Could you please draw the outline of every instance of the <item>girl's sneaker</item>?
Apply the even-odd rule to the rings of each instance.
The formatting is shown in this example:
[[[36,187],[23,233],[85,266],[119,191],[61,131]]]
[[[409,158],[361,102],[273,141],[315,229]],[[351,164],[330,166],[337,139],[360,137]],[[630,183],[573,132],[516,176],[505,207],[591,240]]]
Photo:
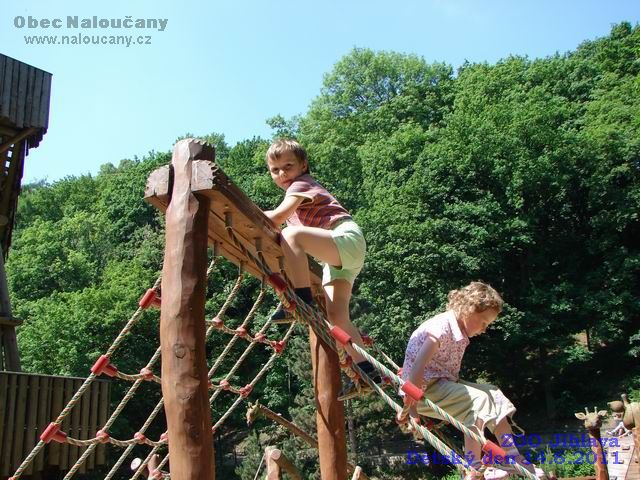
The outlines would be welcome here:
[[[499,468],[491,467],[487,467],[484,472],[484,480],[500,480],[504,479],[509,476],[509,473]]]

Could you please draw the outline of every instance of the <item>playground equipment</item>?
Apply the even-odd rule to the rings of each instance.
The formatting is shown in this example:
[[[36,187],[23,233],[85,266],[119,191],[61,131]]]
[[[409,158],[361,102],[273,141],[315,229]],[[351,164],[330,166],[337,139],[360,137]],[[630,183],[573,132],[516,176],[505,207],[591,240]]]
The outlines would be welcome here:
[[[52,415],[57,415],[84,380],[78,378],[21,373],[21,365],[15,330],[23,321],[13,316],[8,291],[4,263],[9,253],[15,214],[19,195],[25,159],[30,149],[38,146],[48,128],[51,74],[0,53],[0,307],[0,478],[5,478],[17,468],[22,458],[32,450],[37,432],[43,431]],[[64,428],[79,438],[86,438],[90,431],[106,420],[108,411],[110,390],[108,382],[100,381],[94,384],[74,413],[65,420]],[[35,478],[52,469],[64,471],[77,460],[80,452],[76,446],[55,444],[44,450],[24,471]],[[105,451],[103,446],[81,467],[82,472],[105,463]]]
[[[0,370],[20,371],[20,360],[16,342],[15,327],[21,324],[21,320],[12,317],[6,282],[4,263],[8,254],[25,158],[30,148],[37,147],[48,129],[48,123],[51,74],[4,55],[0,54],[0,246],[2,253],[0,257]]]
[[[250,322],[265,295],[263,290],[240,326],[231,329],[225,322],[225,312],[241,286],[246,271],[272,287],[285,307],[291,311],[296,321],[309,326],[316,408],[317,439],[322,479],[347,479],[346,445],[343,404],[338,401],[341,368],[353,379],[366,383],[396,412],[399,423],[408,423],[444,456],[451,456],[452,449],[438,435],[407,415],[399,404],[350,360],[343,348],[349,344],[367,358],[395,389],[400,388],[419,401],[424,401],[464,434],[474,436],[483,446],[483,451],[506,457],[503,450],[467,428],[423,397],[422,391],[397,375],[398,366],[382,355],[393,370],[372,356],[368,350],[354,345],[344,331],[328,323],[322,308],[312,309],[295,296],[287,281],[279,241],[279,232],[253,203],[237,188],[214,162],[214,149],[198,140],[186,139],[175,144],[172,165],[151,172],[144,198],[167,215],[167,228],[163,274],[140,300],[139,306],[108,350],[96,361],[89,375],[57,418],[43,432],[38,443],[16,471],[12,480],[20,478],[40,451],[52,441],[86,448],[64,478],[70,480],[98,446],[108,443],[123,448],[123,452],[105,479],[113,477],[136,445],[146,445],[152,448],[131,478],[136,479],[145,471],[150,460],[168,444],[169,453],[148,476],[159,479],[169,475],[163,471],[170,458],[171,478],[213,480],[215,473],[212,434],[248,396],[285,347],[295,325],[291,324],[283,338],[267,339],[268,320],[255,334],[250,334]],[[108,420],[85,440],[72,437],[61,426],[100,374],[132,382],[131,386]],[[138,375],[121,373],[112,361],[120,346],[139,319],[142,311],[153,306],[161,306],[161,346]],[[114,439],[108,431],[143,381],[162,383],[163,396],[145,422],[129,440]],[[204,307],[206,279],[221,255],[239,267],[238,277],[224,304],[212,320],[205,320]],[[241,363],[257,344],[266,345],[273,353],[251,382],[242,387],[232,386],[230,380]],[[205,339],[215,330],[232,335],[232,339],[208,371],[205,355]],[[211,380],[233,344],[239,340],[247,341],[248,346],[223,380],[216,384]],[[212,425],[209,406],[224,390],[236,396],[232,406]],[[164,406],[169,430],[154,441],[144,434]],[[320,268],[310,261],[313,288],[321,306]],[[214,261],[206,269],[207,244],[213,245]],[[162,352],[162,377],[156,376],[152,371]],[[533,480],[534,476],[516,464],[515,469],[524,477]]]

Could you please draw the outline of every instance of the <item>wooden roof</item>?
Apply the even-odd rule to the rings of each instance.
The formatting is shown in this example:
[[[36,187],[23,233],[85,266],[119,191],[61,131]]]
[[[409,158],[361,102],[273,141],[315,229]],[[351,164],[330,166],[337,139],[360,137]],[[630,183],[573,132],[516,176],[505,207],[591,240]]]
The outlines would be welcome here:
[[[21,62],[0,53],[0,126],[5,133],[12,130],[18,133],[27,128],[35,128],[26,139],[28,148],[37,146],[46,132],[48,124],[51,84],[52,74]]]

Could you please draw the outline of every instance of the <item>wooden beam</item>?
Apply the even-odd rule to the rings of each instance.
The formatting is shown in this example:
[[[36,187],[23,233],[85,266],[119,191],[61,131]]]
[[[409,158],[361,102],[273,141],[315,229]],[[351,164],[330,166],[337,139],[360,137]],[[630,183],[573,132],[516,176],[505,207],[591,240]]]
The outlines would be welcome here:
[[[8,136],[10,137],[15,136],[18,132],[18,130],[8,127],[10,126],[2,125],[0,123],[0,135],[4,136]]]
[[[260,413],[271,420],[283,426],[293,434],[299,437],[303,440],[310,446],[317,449],[318,447],[318,443],[316,439],[297,426],[296,424],[285,419],[280,415],[259,403],[258,401],[254,404],[250,405],[247,414],[247,423],[250,425],[255,420],[256,416]]]
[[[10,317],[0,316],[0,326],[5,326],[14,327],[19,326],[23,324],[23,320],[18,318],[12,317]]]
[[[162,283],[162,299],[160,332],[162,360],[162,389],[168,428],[171,475],[174,480],[214,480],[215,468],[210,409],[208,398],[208,384],[205,345],[205,306],[209,201],[207,197],[197,197],[192,193],[191,176],[193,160],[200,158],[213,159],[214,152],[211,147],[191,139],[184,139],[174,146],[172,164],[175,177],[170,202],[166,212],[166,239]]]
[[[32,127],[24,129],[19,132],[14,136],[8,140],[0,144],[0,154],[1,154],[10,149],[12,145],[16,144],[20,142],[29,136],[37,132],[37,128]]]
[[[279,271],[277,258],[283,255],[279,243],[280,232],[261,211],[226,175],[215,163],[202,160],[193,162],[192,175],[192,188],[194,192],[205,195],[211,199],[209,226],[209,243],[217,242],[220,246],[222,254],[235,264],[247,261],[242,252],[235,247],[225,230],[225,213],[231,213],[234,231],[251,253],[256,254],[255,243],[259,238],[265,260],[273,271]],[[171,181],[169,167],[165,166],[155,170],[149,175],[145,192],[145,200],[164,213],[169,203],[169,188]],[[309,257],[309,266],[313,285],[320,289],[322,270],[318,263]],[[249,263],[245,265],[247,271],[258,278],[262,278],[262,272]]]

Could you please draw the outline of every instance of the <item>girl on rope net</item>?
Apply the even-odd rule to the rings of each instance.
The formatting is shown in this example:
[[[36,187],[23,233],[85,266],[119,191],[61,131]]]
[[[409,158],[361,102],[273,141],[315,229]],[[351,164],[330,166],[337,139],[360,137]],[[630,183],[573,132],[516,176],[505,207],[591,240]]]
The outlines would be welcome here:
[[[273,143],[267,151],[266,160],[270,174],[275,184],[285,192],[285,197],[278,207],[263,213],[278,227],[286,222],[287,227],[282,230],[282,248],[289,270],[289,276],[297,296],[311,306],[313,301],[307,253],[324,263],[322,283],[325,294],[328,320],[348,333],[356,344],[362,347],[363,343],[359,330],[350,322],[349,306],[354,280],[363,268],[366,246],[362,231],[345,208],[321,185],[310,175],[309,162],[306,151],[298,142],[288,139],[282,139]],[[377,383],[381,383],[380,377],[372,365],[351,348],[347,347],[348,352],[361,369]],[[351,380],[340,393],[340,399],[353,395],[356,389]],[[281,303],[271,317],[275,321],[286,318],[287,313]]]
[[[492,431],[506,452],[507,458],[500,463],[500,469],[493,469],[490,473],[493,478],[505,477],[511,473],[518,474],[513,466],[516,462],[538,477],[544,477],[544,472],[529,462],[520,454],[513,441],[513,433],[509,420],[517,410],[497,386],[486,384],[478,384],[460,380],[459,375],[462,359],[470,338],[484,333],[489,325],[494,322],[502,309],[503,301],[497,291],[487,284],[480,282],[472,282],[465,287],[449,292],[447,310],[425,321],[412,333],[406,351],[402,372],[402,378],[421,388],[425,396],[450,415],[481,436],[485,427]],[[469,458],[472,467],[465,476],[465,480],[483,479],[485,467],[483,463],[480,443],[469,436],[465,436],[465,452],[470,452]],[[442,419],[436,412],[422,402],[417,403],[413,398],[401,391],[404,398],[405,408],[414,419],[419,419],[419,415]]]

